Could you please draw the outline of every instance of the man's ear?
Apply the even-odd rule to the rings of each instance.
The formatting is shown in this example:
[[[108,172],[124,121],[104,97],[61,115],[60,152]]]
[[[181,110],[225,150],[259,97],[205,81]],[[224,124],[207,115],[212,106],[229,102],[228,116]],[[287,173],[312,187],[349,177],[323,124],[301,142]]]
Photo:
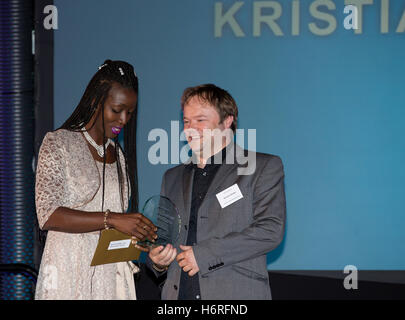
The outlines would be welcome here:
[[[223,122],[226,129],[229,129],[231,126],[234,120],[234,117],[232,115],[228,115],[230,116],[227,116]]]

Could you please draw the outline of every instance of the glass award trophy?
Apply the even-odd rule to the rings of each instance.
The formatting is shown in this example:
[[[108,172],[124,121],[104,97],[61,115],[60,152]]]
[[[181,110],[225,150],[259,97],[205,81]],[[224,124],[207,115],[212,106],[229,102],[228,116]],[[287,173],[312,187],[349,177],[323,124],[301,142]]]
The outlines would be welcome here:
[[[158,195],[154,195],[146,201],[142,210],[142,214],[147,218],[152,221],[157,228],[158,229],[156,233],[158,236],[154,243],[148,240],[138,242],[137,245],[145,247],[155,247],[160,245],[173,244],[177,241],[180,233],[181,223],[181,219],[177,208],[173,202],[169,198]]]

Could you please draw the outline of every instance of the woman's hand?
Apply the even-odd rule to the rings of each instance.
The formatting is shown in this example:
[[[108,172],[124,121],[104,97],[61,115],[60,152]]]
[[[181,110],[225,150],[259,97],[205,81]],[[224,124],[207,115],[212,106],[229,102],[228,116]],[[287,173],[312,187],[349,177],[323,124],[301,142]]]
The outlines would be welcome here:
[[[156,235],[157,228],[151,221],[140,213],[134,213],[120,214],[111,212],[108,216],[107,220],[107,224],[117,230],[132,236],[132,239],[136,241],[141,241],[148,240],[152,242],[157,238],[157,233]]]

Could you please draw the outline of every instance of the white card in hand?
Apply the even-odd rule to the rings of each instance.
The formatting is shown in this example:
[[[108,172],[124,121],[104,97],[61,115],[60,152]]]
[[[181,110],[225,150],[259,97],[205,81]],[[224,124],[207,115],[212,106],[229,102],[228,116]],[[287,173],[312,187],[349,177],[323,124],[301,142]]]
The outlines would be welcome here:
[[[113,250],[125,248],[128,248],[131,243],[131,239],[124,239],[126,240],[111,241],[109,245],[108,250]]]
[[[216,196],[222,209],[223,208],[224,208],[242,198],[243,198],[243,196],[237,184],[235,184],[230,187],[216,194]]]

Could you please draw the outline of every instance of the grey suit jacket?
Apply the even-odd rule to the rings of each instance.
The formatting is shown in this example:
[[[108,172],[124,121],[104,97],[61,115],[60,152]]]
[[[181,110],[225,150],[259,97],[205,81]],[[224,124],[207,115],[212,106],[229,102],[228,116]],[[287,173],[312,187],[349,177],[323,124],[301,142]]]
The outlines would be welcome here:
[[[211,184],[198,212],[197,233],[197,243],[193,248],[195,257],[200,270],[198,274],[200,283],[201,299],[209,300],[256,299],[271,299],[271,295],[268,277],[266,254],[277,247],[281,243],[284,233],[286,214],[286,208],[284,188],[284,175],[282,161],[277,156],[260,153],[248,152],[250,161],[255,158],[255,170],[249,175],[240,175],[237,170],[247,166],[240,165],[243,161],[242,156],[244,151],[238,146],[232,143],[227,149],[227,156],[234,160],[234,164],[223,164],[219,169]],[[163,178],[161,194],[168,197],[176,204],[182,219],[182,227],[178,242],[174,244],[177,248],[180,244],[186,244],[187,238],[187,225],[189,221],[194,170],[192,166],[182,164],[166,171]],[[181,269],[175,259],[167,271],[167,279],[164,284],[162,292],[162,299],[167,300],[177,299],[179,288]],[[235,184],[237,184],[242,193],[243,198],[224,208],[219,205],[216,194]]]

